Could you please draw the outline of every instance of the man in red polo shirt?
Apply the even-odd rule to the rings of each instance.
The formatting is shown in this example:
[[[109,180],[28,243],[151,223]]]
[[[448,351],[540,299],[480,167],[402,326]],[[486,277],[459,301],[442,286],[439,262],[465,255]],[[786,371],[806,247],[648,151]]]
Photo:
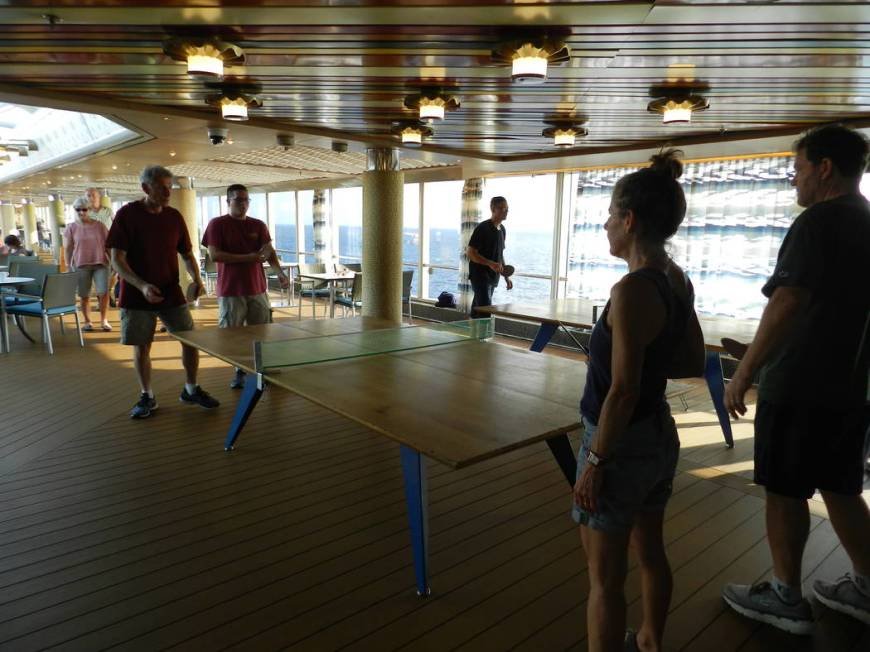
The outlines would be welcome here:
[[[145,198],[128,203],[119,210],[107,237],[106,246],[110,251],[112,266],[121,278],[120,302],[121,324],[121,343],[133,346],[135,368],[140,386],[140,398],[130,413],[131,418],[142,419],[151,416],[158,406],[151,387],[151,363],[150,352],[158,316],[170,332],[194,329],[193,319],[179,284],[179,254],[183,259],[187,270],[194,283],[197,296],[203,292],[198,263],[192,254],[190,238],[182,215],[169,205],[173,176],[165,167],[154,165],[145,168],[139,177]],[[182,360],[187,380],[179,399],[184,403],[212,409],[220,403],[201,389],[196,382],[200,353],[193,347],[182,345]]]
[[[271,322],[271,311],[262,263],[269,262],[276,271],[282,288],[289,288],[289,280],[282,271],[266,224],[260,220],[248,216],[249,196],[247,188],[239,183],[227,187],[228,214],[210,220],[203,236],[202,245],[208,248],[209,255],[217,264],[217,288],[219,311],[219,327],[227,328],[267,323]],[[244,372],[237,368],[230,386],[236,390],[244,385]]]

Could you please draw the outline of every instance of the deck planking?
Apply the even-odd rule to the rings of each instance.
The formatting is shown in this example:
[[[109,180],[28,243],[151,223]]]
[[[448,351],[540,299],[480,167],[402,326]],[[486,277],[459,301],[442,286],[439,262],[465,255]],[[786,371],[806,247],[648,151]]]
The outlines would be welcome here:
[[[422,601],[414,595],[397,444],[284,391],[267,391],[247,427],[243,448],[228,455],[220,449],[236,395],[227,386],[231,370],[218,360],[202,357],[201,381],[224,405],[212,413],[178,404],[181,376],[178,344],[161,335],[154,347],[154,386],[162,406],[154,418],[136,423],[125,416],[137,395],[127,349],[117,344],[117,333],[92,333],[83,351],[68,332],[55,335],[55,357],[13,333],[13,353],[3,358],[2,394],[20,415],[0,428],[0,650],[93,649],[379,650],[410,648],[436,650],[585,649],[586,566],[575,528],[568,517],[570,494],[545,445],[538,444],[456,471],[430,461],[430,524],[433,597]],[[724,581],[752,581],[769,575],[770,559],[764,536],[762,493],[751,483],[751,421],[735,425],[736,448],[725,450],[705,385],[689,380],[685,413],[679,400],[673,406],[683,445],[675,492],[667,510],[665,536],[676,582],[666,641],[668,650],[866,650],[869,628],[819,607],[819,629],[814,638],[798,639],[738,617],[725,608],[718,594]],[[849,567],[820,504],[815,506],[804,566],[804,589],[816,578],[833,578]],[[626,586],[630,623],[639,619],[639,576],[632,561]],[[198,323],[215,323],[213,306],[194,311]]]

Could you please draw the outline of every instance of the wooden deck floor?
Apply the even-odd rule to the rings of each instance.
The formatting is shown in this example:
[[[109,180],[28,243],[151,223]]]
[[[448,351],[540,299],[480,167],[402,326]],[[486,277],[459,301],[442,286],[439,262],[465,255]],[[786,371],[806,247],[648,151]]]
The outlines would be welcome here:
[[[1,358],[0,390],[4,416],[0,431],[0,650],[319,650],[585,650],[586,564],[571,519],[569,490],[545,445],[533,446],[459,472],[432,463],[430,471],[432,597],[421,601],[414,593],[398,445],[283,391],[267,391],[237,451],[225,455],[220,445],[238,396],[227,386],[231,373],[225,364],[202,357],[201,384],[224,403],[211,413],[178,403],[182,380],[178,345],[164,335],[154,345],[154,386],[161,408],[151,420],[132,421],[126,416],[137,395],[128,349],[117,344],[117,334],[89,333],[85,349],[56,331],[56,356],[14,335],[12,354]],[[689,411],[674,405],[684,448],[664,531],[675,576],[675,590],[666,643],[670,651],[870,650],[870,632],[856,622],[820,607],[817,635],[802,639],[751,623],[724,609],[719,593],[724,581],[753,581],[769,574],[770,562],[764,535],[762,494],[751,483],[751,422],[736,424],[736,448],[725,450],[705,387],[696,383],[688,395]],[[805,582],[841,574],[850,566],[818,501],[804,564]],[[639,581],[633,565],[628,579],[629,620],[639,620]],[[215,310],[208,306],[195,311],[198,323],[215,323]]]

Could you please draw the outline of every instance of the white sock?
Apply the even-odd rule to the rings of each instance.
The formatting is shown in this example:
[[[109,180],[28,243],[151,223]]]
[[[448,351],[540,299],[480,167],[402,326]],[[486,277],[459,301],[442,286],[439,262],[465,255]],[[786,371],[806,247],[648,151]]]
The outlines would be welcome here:
[[[149,397],[150,398],[154,398],[154,394],[152,390],[150,388],[146,390],[142,393],[146,393]]]
[[[196,392],[198,385],[199,384],[195,384],[185,383],[185,389],[187,393],[191,395]]]

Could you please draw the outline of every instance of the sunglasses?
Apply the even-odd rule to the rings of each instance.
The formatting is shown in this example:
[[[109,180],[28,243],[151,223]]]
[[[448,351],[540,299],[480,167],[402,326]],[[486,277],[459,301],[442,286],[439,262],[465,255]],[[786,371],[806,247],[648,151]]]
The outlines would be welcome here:
[[[89,209],[85,208],[78,208],[80,209],[75,209],[76,212],[88,212]]]

